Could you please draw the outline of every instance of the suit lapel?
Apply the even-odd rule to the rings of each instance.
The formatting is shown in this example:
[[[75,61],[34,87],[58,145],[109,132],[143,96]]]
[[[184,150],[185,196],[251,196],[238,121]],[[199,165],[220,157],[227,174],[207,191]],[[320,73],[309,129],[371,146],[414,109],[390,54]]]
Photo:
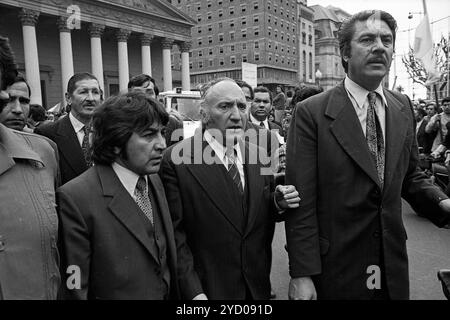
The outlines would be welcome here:
[[[112,198],[108,206],[111,212],[148,251],[159,264],[157,253],[152,250],[149,237],[142,222],[140,209],[122,185],[120,181],[110,166],[96,165],[97,170],[101,183],[105,197],[112,197]]]
[[[386,109],[386,138],[385,183],[385,189],[389,186],[397,165],[400,154],[403,150],[403,146],[406,136],[408,125],[408,117],[404,114],[406,107],[388,91],[384,89],[384,94],[386,98],[388,106]]]
[[[330,98],[325,113],[328,116],[334,119],[330,127],[331,130],[338,142],[345,151],[358,165],[377,185],[380,185],[375,164],[371,157],[364,134],[362,130],[361,125],[353,106],[347,94],[342,81],[341,85],[335,88],[333,93]]]
[[[220,212],[241,235],[242,233],[242,218],[240,214],[240,210],[235,209],[236,204],[232,197],[229,184],[227,186],[227,180],[220,178],[223,164],[215,154],[214,156],[215,160],[213,164],[208,164],[204,163],[187,165],[186,167],[198,182],[201,187]],[[211,154],[212,149],[206,141],[203,141],[203,154]],[[194,150],[191,150],[191,163],[194,163]]]
[[[71,123],[68,115],[62,119],[58,127],[57,131],[58,139],[57,144],[60,151],[63,155],[67,162],[74,171],[79,174],[85,171],[87,167],[83,154],[81,147],[74,129]]]
[[[254,164],[250,163],[249,158],[250,153],[254,153],[258,150],[248,144],[244,144],[241,148],[245,161],[244,167],[246,168],[246,172],[248,196],[248,203],[247,210],[248,222],[247,220],[245,235],[247,235],[252,229],[255,222],[257,216],[260,211],[260,207],[262,203],[261,195],[263,194],[264,182],[264,176],[262,176],[260,171],[261,167],[259,164]]]

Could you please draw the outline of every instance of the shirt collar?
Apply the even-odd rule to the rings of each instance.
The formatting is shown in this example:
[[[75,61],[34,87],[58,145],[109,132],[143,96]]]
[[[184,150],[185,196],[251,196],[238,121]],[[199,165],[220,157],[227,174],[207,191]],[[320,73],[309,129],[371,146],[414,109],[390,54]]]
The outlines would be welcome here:
[[[263,122],[265,127],[265,128],[269,128],[268,123],[267,117],[265,120],[262,121],[257,120],[250,112],[250,118],[252,123],[257,124],[259,126],[261,121],[262,122]]]
[[[346,76],[344,81],[344,85],[348,93],[353,97],[356,102],[358,107],[362,108],[364,104],[367,99],[367,96],[370,91],[362,87],[352,80],[347,76]],[[381,83],[380,84],[374,91],[375,92],[380,96],[385,106],[387,106],[387,101],[384,95],[383,90]]]
[[[134,196],[134,192],[136,188],[137,183],[140,176],[134,172],[117,163],[118,162],[113,162],[111,166],[114,171],[118,177],[122,184],[126,190],[132,197]],[[145,176],[146,181],[147,180],[147,176]]]
[[[72,113],[70,111],[69,116],[69,118],[72,125],[76,133],[77,133],[83,129],[85,125],[80,121],[74,117]]]
[[[14,159],[22,159],[34,161],[39,162],[43,166],[45,166],[41,157],[30,147],[25,138],[21,138],[22,135],[25,136],[29,134],[7,128],[7,127],[0,123],[0,172],[3,172],[14,165],[15,165]]]
[[[207,143],[209,144],[216,154],[219,159],[225,164],[229,163],[228,162],[226,156],[226,148],[213,137],[208,131],[209,130],[205,130],[204,134],[204,138]],[[242,163],[242,154],[238,143],[234,145],[234,149],[236,150],[237,156],[237,161],[241,163]]]

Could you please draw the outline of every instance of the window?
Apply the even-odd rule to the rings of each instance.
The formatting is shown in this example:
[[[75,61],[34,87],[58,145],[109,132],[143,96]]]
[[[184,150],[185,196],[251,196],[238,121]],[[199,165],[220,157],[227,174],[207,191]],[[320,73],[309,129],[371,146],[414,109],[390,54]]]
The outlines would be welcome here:
[[[207,7],[210,8],[211,6],[211,1],[208,1],[207,3]]]
[[[193,64],[191,61],[189,64],[189,68],[192,69],[193,68]]]
[[[209,67],[212,67],[213,65],[213,60],[211,59],[209,59],[208,62]]]
[[[223,40],[223,33],[219,33],[221,34],[218,34],[218,38],[219,42],[222,42]]]
[[[272,28],[270,27],[268,27],[268,36],[271,36]]]
[[[198,38],[197,40],[198,46],[201,46],[202,44],[202,38]]]
[[[201,50],[198,51],[198,56],[201,57],[203,56],[203,51]]]
[[[268,60],[271,61],[272,59],[272,54],[269,53],[268,56]]]
[[[242,55],[242,62],[247,62],[247,55],[243,54],[245,55]]]
[[[246,12],[246,4],[241,4],[240,8],[241,6],[241,11],[242,13]]]
[[[254,43],[254,48],[257,49],[259,48],[259,43],[260,42],[256,41]]]
[[[274,25],[277,25],[277,18],[274,18]]]
[[[213,50],[211,47],[208,51],[209,56],[210,55],[213,55]]]
[[[303,81],[307,82],[306,81],[306,53],[307,52],[303,51],[302,56],[303,60],[302,58],[303,74]]]
[[[221,29],[222,29],[223,25],[223,23],[221,22],[218,23],[218,28]]]
[[[259,21],[259,16],[257,15],[256,14],[253,18],[253,22],[256,23],[260,22]]]
[[[199,69],[203,68],[203,61],[198,61],[198,67]]]
[[[255,10],[258,9],[259,5],[257,1],[255,1],[254,3],[253,1],[253,6]]]
[[[208,42],[210,45],[213,41],[212,36],[208,36]]]
[[[207,19],[210,20],[212,19],[212,15],[211,12],[208,12],[207,15]]]
[[[271,41],[268,41],[268,48],[271,49],[272,45]]]
[[[230,20],[230,27],[234,27],[234,20]]]
[[[259,36],[259,27],[255,27],[253,28],[254,30],[254,34],[255,36]]]
[[[284,26],[283,20],[281,20],[280,23],[280,27],[283,28]]]
[[[223,11],[224,10],[220,9],[218,11],[218,17],[222,17],[223,15]]]
[[[212,31],[212,25],[208,25],[208,27],[207,25],[208,31]]]
[[[275,38],[279,37],[278,36],[278,31],[279,30],[275,29],[274,34]]]
[[[274,5],[274,11],[276,14],[277,11],[277,7],[278,9],[277,5]]]
[[[305,44],[306,44],[306,33],[304,32],[302,32],[302,43]]]
[[[268,5],[267,7],[269,11],[271,8],[271,3],[269,0]]]
[[[302,30],[306,29],[305,28],[305,24],[303,21],[301,26]]]
[[[313,80],[312,79],[312,59],[313,61],[312,53],[309,53],[309,79]]]
[[[268,15],[268,23],[271,23],[271,15]]]
[[[222,5],[222,0],[219,0],[218,3],[219,6]]]
[[[222,66],[224,65],[224,60],[225,59],[221,58],[219,60],[219,65]]]
[[[200,34],[202,32],[201,27],[198,27],[197,33],[198,32]]]
[[[235,38],[235,33],[236,32],[232,31],[228,34],[230,35],[230,40],[234,40]]]
[[[254,55],[254,59],[255,61],[259,61],[260,57],[259,53],[255,52]]]
[[[242,43],[242,50],[247,50],[247,43]]]
[[[309,40],[309,46],[312,46],[312,35],[310,35],[308,36]]]
[[[310,24],[308,27],[309,32],[313,31],[312,30],[312,28]]]
[[[197,10],[200,11],[201,10],[201,6],[200,3],[195,4],[197,5]]]
[[[289,33],[286,37],[286,39],[289,43],[290,40]]]
[[[281,40],[284,40],[284,32],[281,32]]]
[[[230,62],[231,64],[235,64],[236,62],[236,57],[234,56],[230,56]]]
[[[230,7],[229,10],[229,14],[232,15],[234,14],[234,7]]]
[[[242,28],[241,33],[242,38],[246,38],[247,34],[247,30],[245,29],[243,29]]]
[[[235,51],[235,45],[230,45],[230,51],[233,52]]]
[[[219,48],[219,53],[222,54],[223,54],[224,50],[222,46],[220,47]]]
[[[284,52],[284,48],[285,47],[281,46],[281,52]]]
[[[202,17],[199,13],[197,16],[197,21],[200,22],[201,22],[202,18]]]
[[[247,21],[246,17],[242,17],[241,20],[241,25],[246,25]]]

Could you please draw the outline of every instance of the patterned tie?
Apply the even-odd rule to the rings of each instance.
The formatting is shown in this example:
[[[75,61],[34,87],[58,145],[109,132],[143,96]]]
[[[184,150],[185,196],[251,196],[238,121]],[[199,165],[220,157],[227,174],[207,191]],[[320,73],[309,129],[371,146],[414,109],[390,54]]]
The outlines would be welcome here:
[[[244,192],[242,183],[239,171],[236,164],[237,153],[235,149],[233,148],[231,149],[227,149],[226,155],[228,160],[228,172],[232,178],[240,193],[243,194]]]
[[[385,152],[384,142],[383,135],[380,123],[377,115],[375,111],[376,99],[376,92],[369,92],[368,97],[369,104],[367,112],[366,127],[366,140],[371,154],[375,161],[378,175],[382,188],[384,183]]]
[[[92,165],[92,161],[90,151],[89,149],[90,145],[89,138],[90,134],[90,130],[89,126],[84,126],[82,129],[84,133],[84,136],[82,142],[82,146],[81,146],[83,153],[84,158],[86,163],[88,167],[91,167]]]
[[[137,182],[136,187],[134,192],[135,198],[136,203],[152,224],[153,226],[153,214],[151,202],[148,193],[148,185],[145,179],[145,177],[141,176],[140,176]]]
[[[260,123],[260,127],[263,128],[265,128],[264,122],[262,120]]]

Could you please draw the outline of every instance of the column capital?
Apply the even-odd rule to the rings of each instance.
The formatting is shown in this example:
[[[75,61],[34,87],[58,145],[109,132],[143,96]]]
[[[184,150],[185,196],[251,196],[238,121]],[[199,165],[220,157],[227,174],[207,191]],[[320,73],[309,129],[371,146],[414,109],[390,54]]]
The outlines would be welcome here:
[[[161,40],[162,48],[165,49],[172,49],[172,47],[174,43],[175,42],[171,39],[167,38],[162,38]]]
[[[142,34],[140,37],[141,41],[141,45],[144,46],[149,46],[154,38],[154,36],[149,34]]]
[[[188,52],[190,51],[192,47],[192,43],[190,41],[186,41],[184,42],[178,42],[177,44],[179,47],[182,53],[183,52]]]
[[[69,32],[69,34],[71,30],[68,28],[67,23],[67,17],[61,16],[57,18],[57,25],[60,32]]]
[[[20,10],[19,17],[23,26],[35,26],[35,25],[37,22],[40,12],[35,10],[22,8],[21,12]]]
[[[126,29],[118,29],[116,32],[116,37],[118,42],[127,42],[128,39],[131,33],[131,31]]]
[[[97,37],[100,39],[105,29],[105,26],[100,24],[92,23],[91,23],[88,28],[89,33],[91,38]]]

